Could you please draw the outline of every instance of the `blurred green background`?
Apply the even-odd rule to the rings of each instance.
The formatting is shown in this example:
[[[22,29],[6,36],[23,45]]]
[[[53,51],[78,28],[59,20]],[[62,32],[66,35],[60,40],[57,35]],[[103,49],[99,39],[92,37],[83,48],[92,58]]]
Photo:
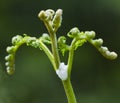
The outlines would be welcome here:
[[[119,44],[120,38],[120,0],[0,0],[0,103],[67,103],[67,100],[61,82],[55,73],[48,59],[44,53],[38,49],[35,49],[30,47],[22,46],[18,51],[16,57],[16,73],[12,76],[8,76],[6,73],[4,63],[5,63],[4,58],[7,54],[5,50],[6,46],[11,45],[11,38],[16,35],[25,33],[29,35],[39,37],[42,33],[47,32],[45,27],[42,23],[37,16],[40,10],[45,10],[49,8],[56,10],[59,8],[63,9],[63,19],[62,26],[59,30],[57,36],[66,35],[68,31],[72,28],[76,26],[82,31],[90,30],[94,30],[97,34],[96,38],[100,37],[104,39],[104,45],[109,47],[109,49],[116,51],[120,56],[120,42]],[[120,58],[116,59],[115,61],[111,61],[107,60],[100,55],[96,49],[87,43],[82,47],[78,49],[75,53],[72,75],[72,83],[74,88],[78,103],[120,103]],[[66,56],[62,59],[66,59],[67,55]]]

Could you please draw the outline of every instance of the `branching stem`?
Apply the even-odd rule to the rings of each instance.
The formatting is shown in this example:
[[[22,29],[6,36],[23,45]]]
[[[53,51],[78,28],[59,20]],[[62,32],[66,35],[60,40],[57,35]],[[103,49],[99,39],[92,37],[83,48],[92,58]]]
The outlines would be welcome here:
[[[54,58],[52,54],[49,49],[44,45],[46,44],[43,44],[40,40],[40,45],[42,49],[48,57],[52,64],[55,70],[57,69],[56,64],[55,66]]]
[[[45,11],[42,10],[39,14],[38,17],[43,21],[47,29],[50,36],[46,35],[44,35],[39,39],[34,38],[36,37],[29,37],[31,36],[24,35],[24,37],[18,35],[12,38],[12,42],[13,46],[11,46],[7,47],[7,52],[10,54],[5,57],[7,70],[8,74],[13,74],[15,69],[14,64],[15,54],[17,50],[21,45],[26,43],[28,45],[26,46],[31,46],[37,48],[41,48],[45,53],[48,57],[53,66],[56,73],[60,78],[62,81],[63,85],[68,101],[68,103],[77,103],[76,99],[72,86],[70,78],[71,76],[72,67],[74,54],[74,50],[75,50],[80,46],[81,46],[86,42],[88,41],[89,42],[98,49],[98,50],[102,55],[108,59],[113,60],[117,58],[117,54],[114,52],[110,52],[107,47],[102,46],[103,42],[103,40],[101,39],[94,39],[95,35],[95,32],[93,31],[80,32],[78,28],[74,27],[76,28],[71,29],[69,33],[68,32],[68,37],[72,38],[73,39],[70,46],[66,44],[66,39],[64,36],[59,38],[57,41],[57,38],[56,33],[58,29],[61,25],[62,19],[62,10],[60,9],[57,10],[55,14],[54,11],[50,9],[49,9]],[[69,51],[69,55],[67,64],[66,66],[63,62],[61,63],[58,50],[61,50],[64,55],[64,52]],[[49,50],[49,48],[43,43],[46,43],[51,44],[51,49],[53,50]]]
[[[52,44],[51,42],[53,57],[54,55],[54,60],[57,68],[58,68],[60,63],[60,59],[58,51],[57,40],[56,34],[53,29],[50,23],[51,22],[48,22],[44,21],[46,27],[50,35],[51,40]]]
[[[69,52],[68,65],[68,79],[65,81],[63,81],[63,85],[67,96],[68,102],[69,103],[77,103],[74,91],[73,90],[73,89],[70,78],[71,76],[71,71],[73,62],[74,52],[74,45],[76,41],[76,39],[73,39],[72,43],[71,44]]]

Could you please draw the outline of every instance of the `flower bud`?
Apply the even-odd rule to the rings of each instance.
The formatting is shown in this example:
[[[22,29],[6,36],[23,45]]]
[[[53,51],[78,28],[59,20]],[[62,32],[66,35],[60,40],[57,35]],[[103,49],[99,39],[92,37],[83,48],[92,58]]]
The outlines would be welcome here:
[[[114,52],[106,51],[106,56],[107,58],[112,60],[117,58],[117,54]]]
[[[11,75],[14,73],[15,69],[14,67],[7,67],[6,69],[8,74]]]
[[[5,65],[6,66],[11,66],[11,63],[10,62],[6,62]]]
[[[93,39],[95,36],[95,32],[93,31],[86,31],[85,34],[86,35],[88,39]]]
[[[12,38],[12,44],[15,45],[19,43],[23,37],[19,35],[15,36]]]
[[[32,43],[32,42],[36,41],[36,38],[34,37],[29,37],[26,41],[27,45],[31,45]]]
[[[103,43],[103,41],[100,37],[100,39],[92,40],[92,42],[96,47],[100,47]]]
[[[41,38],[44,43],[50,44],[51,42],[50,36],[46,33],[43,33],[42,37]]]
[[[52,27],[53,25],[54,30],[56,30],[61,26],[62,20],[62,12],[64,12],[60,9],[59,8],[56,12],[52,22]]]
[[[113,60],[117,58],[117,54],[114,52],[110,52],[107,47],[104,47],[102,46],[98,49],[102,55],[108,59]]]
[[[116,59],[117,57],[117,53],[113,52],[111,52],[110,55],[110,59]]]
[[[66,38],[63,36],[62,36],[58,38],[58,43],[61,44],[65,44],[66,42]]]
[[[15,51],[15,47],[14,46],[10,46],[6,48],[6,51],[9,53],[14,53]]]
[[[73,38],[77,36],[78,36],[78,35],[80,32],[78,28],[76,27],[74,28],[72,28],[68,34],[67,33],[68,37]]]
[[[101,46],[101,50],[104,52],[109,50],[107,49],[109,48]]]
[[[45,11],[45,14],[47,18],[45,19],[48,20],[52,20],[53,19],[54,11],[51,9],[49,9]]]
[[[39,40],[35,40],[37,41],[32,42],[31,46],[36,47],[34,48],[39,48],[40,42],[39,44]]]
[[[40,11],[40,14],[39,12],[38,17],[42,20],[44,20],[46,17],[45,11],[41,10],[43,11]]]
[[[42,37],[48,39],[51,37],[46,33],[43,33]]]
[[[8,61],[13,60],[13,56],[14,58],[13,54],[10,54],[4,58],[6,59],[4,60]]]
[[[54,13],[55,12],[51,9],[47,9],[49,10],[43,11],[44,10],[40,11],[40,13],[38,15],[39,18],[44,21],[45,20],[51,21],[53,17]]]
[[[37,40],[35,37],[29,37],[26,42],[28,46],[31,46],[35,48],[39,48],[40,47],[40,43],[38,38]]]

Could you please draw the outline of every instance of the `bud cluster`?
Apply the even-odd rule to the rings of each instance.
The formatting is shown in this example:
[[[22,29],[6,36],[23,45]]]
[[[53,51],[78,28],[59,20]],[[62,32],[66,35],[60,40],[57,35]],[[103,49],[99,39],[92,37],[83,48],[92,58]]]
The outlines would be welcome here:
[[[26,37],[26,42],[27,46],[31,46],[35,48],[39,48],[40,46],[39,40],[35,37],[28,37],[27,39]]]
[[[13,37],[12,40],[12,44],[15,45],[20,44],[22,41],[23,37],[21,35],[17,35]]]
[[[5,64],[7,68],[5,69],[7,69],[7,73],[11,75],[12,74],[14,73],[15,69],[15,62],[14,64],[15,60],[15,56],[16,52],[21,45],[25,43],[28,45],[26,46],[31,46],[35,48],[40,48],[40,39],[35,38],[37,37],[33,37],[27,36],[25,33],[24,36],[22,36],[18,35],[12,38],[12,43],[13,45],[12,46],[8,46],[6,49],[6,50],[8,54],[5,58],[6,62]],[[44,36],[41,37],[45,39],[43,40],[47,40],[48,38],[48,37],[44,35]]]
[[[18,47],[14,46],[8,46],[6,50],[9,54],[5,57],[6,63],[5,64],[7,68],[5,69],[7,69],[7,73],[11,75],[12,74],[14,73],[15,68],[14,64],[14,60],[16,49]]]
[[[102,46],[103,42],[103,39],[100,38],[98,39],[93,40],[93,39],[95,36],[95,32],[91,31],[93,32],[86,32],[88,33],[84,32],[86,33],[87,39],[92,45],[96,47],[101,54],[106,58],[112,60],[117,58],[117,54],[114,52],[110,52],[107,47]]]
[[[105,47],[101,46],[98,50],[100,51],[102,55],[108,59],[112,60],[117,58],[117,54],[114,52],[110,52],[107,47]]]
[[[74,45],[75,49],[75,50],[80,46],[81,46],[87,41],[97,48],[100,53],[105,57],[111,60],[116,59],[117,58],[117,54],[115,52],[111,52],[106,48],[108,47],[104,47],[102,46],[103,42],[103,39],[99,38],[100,39],[94,39],[95,37],[95,32],[93,31],[80,32],[78,28],[74,27],[76,28],[71,29],[69,33],[67,34],[68,36],[68,37],[77,39],[76,40],[75,44],[74,42],[75,47]]]
[[[74,38],[75,38],[79,36],[80,32],[78,28],[76,27],[73,28],[69,31],[67,35],[69,36],[67,37]]]
[[[93,39],[95,38],[95,32],[93,31],[89,31],[81,32],[77,27],[73,28],[68,32],[67,36],[73,39],[70,45],[67,45],[66,42],[66,37],[64,36],[60,36],[57,41],[56,34],[56,32],[61,25],[62,21],[62,15],[63,11],[60,9],[59,9],[55,12],[54,10],[50,9],[46,10],[47,11],[42,10],[38,15],[38,17],[44,22],[46,27],[48,30],[49,34],[45,33],[39,38],[27,36],[25,33],[24,36],[18,35],[12,38],[12,45],[14,46],[8,46],[6,50],[8,53],[8,54],[5,58],[6,61],[5,66],[6,64],[8,74],[13,74],[15,69],[15,55],[18,48],[23,44],[27,44],[27,46],[31,46],[35,48],[39,48],[45,51],[45,52],[52,62],[54,65],[53,61],[53,56],[49,50],[44,43],[53,45],[52,46],[52,49],[54,53],[56,56],[54,56],[56,59],[56,57],[59,58],[59,57],[58,53],[56,49],[58,49],[62,52],[63,56],[65,52],[68,51],[71,53],[74,53],[73,51],[77,49],[78,47],[83,45],[84,43],[88,41],[90,43],[95,47],[96,47],[101,54],[105,57],[111,60],[115,59],[117,58],[117,54],[114,52],[110,52],[107,47],[101,46],[103,45],[103,41],[101,38],[97,39]],[[66,80],[68,76],[67,72],[68,66],[63,63],[60,63],[58,70],[56,72],[59,77],[63,80]],[[59,64],[59,59],[55,62]],[[57,46],[55,43],[58,43],[58,48]],[[70,54],[72,55],[74,54]],[[71,51],[73,52],[70,52]]]
[[[63,10],[59,9],[55,12],[53,10],[49,9],[45,11],[44,10],[40,11],[40,14],[39,12],[38,16],[43,22],[44,20],[45,25],[48,26],[48,30],[50,26],[55,33],[61,25],[62,21],[62,11]]]
[[[6,62],[5,64],[7,68],[5,69],[7,69],[7,73],[11,75],[14,73],[15,69],[15,63],[14,65],[15,58],[15,54],[18,48],[22,43],[23,41],[23,37],[19,35],[16,36],[12,38],[12,42],[13,46],[8,46],[6,49],[6,50],[8,54],[5,58]]]

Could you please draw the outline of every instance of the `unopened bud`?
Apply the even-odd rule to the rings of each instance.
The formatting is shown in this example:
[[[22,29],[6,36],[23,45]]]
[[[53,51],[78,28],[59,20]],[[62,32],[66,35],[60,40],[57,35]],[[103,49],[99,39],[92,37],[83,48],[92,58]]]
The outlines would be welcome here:
[[[55,12],[51,9],[49,9],[45,11],[46,16],[47,18],[45,19],[49,20],[52,20],[54,13]]]
[[[58,38],[58,43],[61,44],[65,44],[66,42],[66,38],[63,36],[62,36]]]
[[[15,69],[14,67],[7,67],[6,69],[8,74],[11,75],[14,73]]]
[[[45,11],[41,10],[43,11],[40,11],[40,14],[39,12],[38,17],[42,20],[44,20],[46,17]]]
[[[47,21],[52,20],[54,13],[55,12],[51,9],[49,9],[45,11],[44,10],[40,11],[40,13],[38,15],[39,18],[44,21],[45,20],[49,20]]]
[[[14,46],[10,46],[6,48],[6,50],[8,53],[12,53],[15,52],[15,47]]]
[[[107,58],[112,60],[117,58],[117,54],[114,52],[106,51],[106,54]]]
[[[95,46],[100,47],[101,47],[102,43],[103,45],[103,41],[100,37],[100,39],[92,40],[92,42]]]
[[[117,54],[114,52],[110,52],[107,47],[104,47],[102,46],[98,49],[102,55],[108,59],[112,60],[117,58]]]
[[[6,59],[4,60],[8,61],[13,59],[13,55],[11,54],[10,54],[4,58]]]
[[[104,52],[109,50],[107,49],[109,48],[101,46],[101,50]]]
[[[80,32],[78,28],[76,26],[74,29],[73,27],[67,35],[71,38],[75,38],[74,37],[78,36],[78,35]]]
[[[53,19],[52,25],[55,30],[56,30],[61,26],[62,20],[62,9],[58,9],[55,14],[55,15]]]
[[[5,65],[6,66],[11,66],[11,63],[10,62],[6,62]]]
[[[12,38],[12,44],[15,45],[19,43],[23,37],[19,35],[15,36]]]
[[[87,37],[87,38],[92,39],[95,37],[95,32],[93,31],[86,31],[85,33]]]

